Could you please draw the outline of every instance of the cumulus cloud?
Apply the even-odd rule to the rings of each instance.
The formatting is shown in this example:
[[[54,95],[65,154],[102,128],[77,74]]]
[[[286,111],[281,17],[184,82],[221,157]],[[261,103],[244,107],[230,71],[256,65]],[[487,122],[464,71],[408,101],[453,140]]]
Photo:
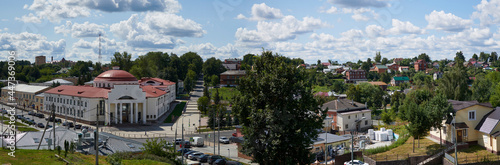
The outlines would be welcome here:
[[[71,21],[67,21],[65,25],[56,26],[55,25],[54,30],[56,34],[64,34],[66,37],[66,34],[71,33],[73,38],[92,37],[98,37],[99,34],[104,35],[105,35],[105,31],[103,30],[108,26],[106,25],[100,25],[93,23],[85,22],[82,24],[77,23],[73,24],[72,23]]]
[[[500,0],[492,0],[488,1],[484,0],[474,8],[478,11],[473,12],[472,17],[472,18],[477,19],[481,20],[480,21],[481,26],[488,26],[488,25],[500,23],[500,12],[498,12],[500,9]]]
[[[328,9],[324,10],[325,9],[320,10],[320,13],[326,13],[330,14],[337,13],[339,11],[336,7],[332,6]]]
[[[373,18],[375,19],[379,17],[380,16],[371,9],[367,8],[360,8],[356,9],[348,8],[343,8],[342,12],[347,14],[350,13],[354,14],[351,17],[356,21],[367,21]],[[364,14],[366,13],[370,13],[368,15]]]
[[[214,46],[212,43],[202,43],[200,44],[194,44],[187,46],[181,46],[177,47],[172,51],[179,53],[177,54],[182,54],[190,51],[198,53],[202,58],[207,59],[211,57],[215,57],[220,59],[229,58],[233,58],[240,57],[240,53],[238,49],[232,44],[227,44],[223,46],[219,47]]]
[[[67,4],[74,6],[84,6],[88,8],[108,12],[134,11],[140,12],[145,11],[164,11],[168,12],[177,13],[181,9],[181,5],[179,4],[177,0],[119,0],[68,0]]]
[[[246,28],[238,28],[235,34],[238,42],[248,43],[257,42],[263,42],[286,41],[287,40],[295,39],[297,35],[312,32],[313,30],[328,26],[328,24],[318,19],[311,17],[304,17],[302,21],[297,19],[292,16],[286,16],[279,22],[273,22],[259,21],[256,30],[250,30]]]
[[[446,31],[453,31],[458,32],[456,31],[461,31],[469,27],[473,22],[470,20],[464,19],[457,16],[451,13],[446,13],[443,11],[439,11],[439,12],[434,10],[434,11],[430,13],[431,14],[425,16],[425,18],[428,22],[428,24],[427,28],[432,29],[436,29]]]
[[[248,18],[242,14],[240,14],[235,18],[240,19],[259,20],[266,20],[279,19],[284,17],[280,9],[273,8],[268,6],[264,3],[260,3],[262,4],[255,4],[252,6],[251,13],[252,17]]]
[[[374,38],[387,35],[387,34],[386,30],[382,27],[377,25],[368,25],[365,30],[366,33],[368,37],[373,38]]]
[[[173,37],[200,37],[207,32],[201,29],[201,25],[189,19],[185,19],[174,14],[168,13],[148,12],[140,22],[139,19],[139,15],[134,14],[127,20],[110,25],[110,31],[117,37],[126,41],[127,45],[138,48],[161,48],[170,49],[176,46],[179,42]]]
[[[30,10],[35,11],[36,14],[30,13],[19,18],[16,17],[15,19],[24,22],[37,23],[41,23],[41,19],[46,19],[52,22],[59,22],[63,19],[81,17],[88,17],[90,14],[90,10],[84,7],[80,6],[71,6],[66,3],[69,1],[49,0],[34,0],[30,6],[26,5],[25,4],[24,8]]]
[[[388,30],[390,34],[423,34],[424,32],[424,30],[414,25],[410,22],[408,21],[404,22],[397,19],[392,19],[392,28]]]
[[[0,33],[0,50],[13,50],[17,51],[17,54],[20,55],[19,59],[29,59],[37,55],[48,55],[50,54],[55,55],[59,55],[63,54],[66,46],[66,42],[63,38],[57,41],[47,41],[46,37],[40,34],[29,33],[27,32],[20,33]]]
[[[327,1],[333,4],[337,4],[340,5],[344,7],[354,8],[371,7],[375,7],[380,8],[389,6],[388,2],[383,0],[329,0]]]

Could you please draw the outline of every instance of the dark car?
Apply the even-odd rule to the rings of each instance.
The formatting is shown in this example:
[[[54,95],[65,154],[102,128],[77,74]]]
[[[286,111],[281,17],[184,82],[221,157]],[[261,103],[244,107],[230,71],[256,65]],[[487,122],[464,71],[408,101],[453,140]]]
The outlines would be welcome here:
[[[177,152],[182,153],[186,153],[192,150],[185,148],[180,148],[182,149],[178,149]]]
[[[192,153],[196,152],[198,151],[189,151],[183,154],[185,155],[182,155],[186,158],[188,158],[188,155]]]
[[[242,163],[234,161],[226,161],[226,165],[242,165]]]
[[[38,122],[37,127],[42,128],[44,128],[45,127],[43,123],[39,123]]]
[[[89,130],[89,127],[87,126],[82,126],[81,130],[82,128],[82,130],[85,129]]]
[[[184,142],[180,143],[180,148],[182,148],[184,144],[184,149],[185,148],[190,148],[191,146],[190,142],[188,141],[182,141]]]
[[[206,163],[207,162],[209,157],[211,156],[209,155],[201,155],[199,156],[195,156],[195,159],[201,163]]]
[[[215,165],[226,165],[226,160],[222,158],[220,159],[214,160],[216,161],[212,164]]]
[[[32,115],[32,116],[36,114],[35,112],[31,111],[30,112],[29,110],[28,115]]]
[[[30,125],[33,125],[38,124],[33,120],[29,120],[26,122]]]
[[[60,119],[55,119],[55,122],[60,123],[62,123],[62,120]]]
[[[66,121],[62,123],[62,126],[67,126],[68,124],[68,122]]]
[[[54,118],[53,117],[49,117],[44,119],[47,121],[53,122],[54,120]]]
[[[74,123],[73,122],[69,122],[68,125],[70,128],[74,127]]]
[[[45,115],[41,113],[36,113],[38,114],[34,115],[40,118],[44,118],[45,116]]]
[[[80,124],[76,124],[75,127],[75,129],[81,129],[82,127],[82,125]]]
[[[207,162],[210,164],[212,164],[216,161],[215,160],[223,158],[221,156],[217,155],[213,155],[209,157]]]

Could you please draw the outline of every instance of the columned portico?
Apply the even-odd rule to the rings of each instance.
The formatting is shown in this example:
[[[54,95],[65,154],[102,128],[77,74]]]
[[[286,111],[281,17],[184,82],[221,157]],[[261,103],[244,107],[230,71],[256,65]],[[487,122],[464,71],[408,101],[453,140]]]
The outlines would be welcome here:
[[[138,120],[138,103],[134,103],[135,111],[134,110],[135,114],[135,123],[139,123]]]
[[[147,112],[145,103],[143,103],[142,106],[142,113],[143,111],[142,116],[142,120],[143,124],[146,124],[146,114]]]

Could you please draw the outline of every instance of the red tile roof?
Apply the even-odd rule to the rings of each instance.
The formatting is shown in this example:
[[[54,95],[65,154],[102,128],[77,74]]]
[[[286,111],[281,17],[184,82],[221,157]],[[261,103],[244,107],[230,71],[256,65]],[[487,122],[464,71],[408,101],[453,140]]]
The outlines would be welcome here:
[[[139,80],[139,83],[150,81],[153,81],[161,83],[161,86],[166,86],[175,85],[175,82],[169,81],[170,80],[165,80],[158,78],[151,78],[147,77],[149,78],[141,78],[141,80]]]
[[[108,96],[109,89],[93,87],[83,86],[76,86],[62,85],[46,91],[45,92],[45,93],[54,94],[58,94],[72,96],[80,97],[93,98],[107,98]]]
[[[107,71],[102,73],[95,78],[94,81],[137,81],[137,80],[133,75],[126,71],[122,70],[109,70]]]
[[[145,93],[146,91],[146,97],[158,97],[162,95],[166,94],[166,92],[160,89],[157,88],[166,87],[164,86],[141,86],[142,89]]]

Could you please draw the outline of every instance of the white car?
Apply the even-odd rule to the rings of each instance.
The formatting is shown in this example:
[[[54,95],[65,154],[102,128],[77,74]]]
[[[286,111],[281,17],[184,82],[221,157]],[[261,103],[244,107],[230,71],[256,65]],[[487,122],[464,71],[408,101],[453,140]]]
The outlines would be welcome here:
[[[188,159],[193,160],[194,160],[196,156],[199,156],[204,154],[200,152],[194,152],[196,153],[192,153],[188,155]]]
[[[220,144],[221,143],[229,144],[229,139],[226,137],[220,137],[219,140]]]
[[[353,160],[352,162],[350,161],[345,162],[344,165],[368,165],[368,163],[365,163],[359,160]]]

